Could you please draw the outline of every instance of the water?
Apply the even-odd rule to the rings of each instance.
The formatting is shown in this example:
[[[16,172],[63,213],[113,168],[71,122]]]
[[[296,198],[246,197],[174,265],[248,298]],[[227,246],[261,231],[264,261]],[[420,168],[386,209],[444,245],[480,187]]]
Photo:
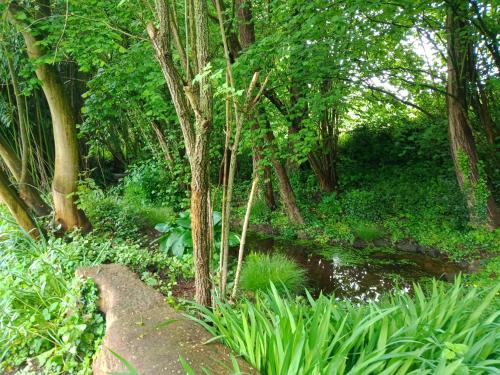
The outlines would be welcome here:
[[[430,277],[452,281],[455,275],[464,270],[458,265],[439,258],[434,258],[424,254],[404,252],[389,248],[375,248],[359,249],[322,246],[301,241],[279,240],[271,238],[263,238],[254,234],[250,233],[247,239],[246,252],[283,253],[306,269],[308,279],[307,288],[316,296],[321,292],[329,294],[333,293],[340,298],[348,298],[356,300],[378,299],[381,293],[391,290],[396,286],[409,291],[413,282]]]

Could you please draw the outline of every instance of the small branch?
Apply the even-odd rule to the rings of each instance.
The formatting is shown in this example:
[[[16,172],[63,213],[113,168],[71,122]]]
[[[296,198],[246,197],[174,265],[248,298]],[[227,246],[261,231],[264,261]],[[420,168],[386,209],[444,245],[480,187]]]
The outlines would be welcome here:
[[[234,302],[238,288],[238,284],[239,284],[242,266],[244,253],[247,230],[249,225],[249,221],[254,198],[259,178],[258,174],[256,174],[253,181],[247,204],[247,206],[243,224],[242,232],[240,242],[237,267],[236,272],[235,279],[232,292],[230,298],[230,303]]]

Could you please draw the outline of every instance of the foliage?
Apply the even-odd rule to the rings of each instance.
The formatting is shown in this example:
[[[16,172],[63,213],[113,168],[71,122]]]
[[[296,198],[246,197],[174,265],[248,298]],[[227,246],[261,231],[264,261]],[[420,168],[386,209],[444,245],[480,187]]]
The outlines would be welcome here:
[[[167,167],[163,161],[160,162],[152,160],[152,161],[143,162],[129,167],[129,171],[121,183],[123,190],[123,197],[126,202],[138,206],[167,206],[176,209],[188,207],[189,201],[188,179],[189,174],[185,167],[180,166],[172,172]]]
[[[144,200],[141,190],[134,190],[130,189],[125,197],[120,194],[121,186],[105,191],[100,187],[91,179],[87,179],[80,183],[78,191],[78,206],[85,211],[93,225],[94,230],[101,234],[110,233],[119,238],[133,238],[140,239],[140,231],[145,229],[152,228],[157,224],[170,219],[173,215],[172,209],[166,206],[156,206]]]
[[[193,245],[191,227],[191,219],[189,210],[180,214],[173,224],[161,223],[156,225],[154,229],[164,234],[159,238],[160,246],[160,250],[166,253],[170,252],[175,256],[179,257],[183,255],[186,249],[192,249]],[[222,231],[221,222],[221,213],[214,211],[212,217],[213,232],[215,241],[215,246],[218,250],[220,247],[220,240]],[[237,246],[240,242],[239,236],[230,232],[229,235],[229,246]]]
[[[0,370],[6,371],[25,366],[25,361],[29,358],[33,359],[32,366],[43,369],[44,374],[90,374],[93,354],[97,349],[104,331],[104,320],[97,310],[97,289],[92,281],[84,281],[74,278],[74,264],[63,243],[45,242],[35,242],[12,230],[3,225],[3,237],[0,245],[2,256],[0,267],[0,293],[2,297],[0,309],[0,342],[2,350],[0,356]]]
[[[35,358],[34,365],[43,368],[44,373],[51,374],[63,373],[90,374],[92,356],[98,345],[103,332],[103,319],[96,309],[97,290],[91,282],[73,278],[76,267],[113,262],[127,265],[141,276],[144,281],[169,296],[178,278],[193,278],[192,254],[173,258],[161,252],[150,253],[136,244],[128,243],[122,239],[111,240],[89,235],[85,237],[75,233],[63,239],[50,238],[35,241],[25,236],[11,223],[2,218],[0,249],[3,258],[0,264],[0,291],[2,295],[0,314],[1,369],[22,367],[29,358]]]
[[[382,237],[383,237],[383,233],[377,225],[373,223],[365,223],[361,222],[356,225],[354,229],[357,237],[367,242],[371,242]]]
[[[456,260],[460,260],[486,253],[494,253],[500,246],[500,230],[491,231],[479,226],[470,226],[463,196],[456,181],[446,141],[446,133],[439,122],[428,124],[417,118],[406,123],[391,117],[392,124],[363,124],[341,134],[338,167],[340,173],[341,191],[334,193],[320,193],[311,170],[306,170],[292,175],[295,191],[307,222],[304,232],[308,237],[322,243],[352,245],[357,238],[370,241],[383,237],[395,242],[411,238],[422,246],[436,249]],[[269,223],[285,238],[296,237],[299,229],[292,227],[281,209],[271,213],[261,198],[256,205],[261,208],[253,211],[252,222],[260,224]],[[429,146],[436,150],[432,155]],[[247,187],[242,184],[241,190]]]
[[[286,290],[293,292],[298,292],[303,289],[306,283],[306,277],[305,270],[300,267],[295,261],[291,260],[282,254],[272,254],[252,253],[246,257],[241,274],[241,279],[240,284],[242,289],[247,291],[254,292],[261,290],[268,290],[270,282],[274,284],[278,290],[282,292]]]
[[[480,374],[496,373],[499,365],[500,345],[500,312],[487,310],[500,288],[500,284],[491,290],[465,289],[458,278],[451,287],[434,281],[429,295],[425,295],[421,287],[414,285],[415,297],[400,292],[394,293],[379,303],[371,302],[360,305],[330,297],[321,296],[316,300],[309,296],[292,300],[288,297],[281,297],[274,285],[269,293],[257,293],[255,303],[244,299],[236,308],[217,300],[215,312],[202,307],[196,307],[203,315],[203,320],[199,320],[209,331],[242,355],[263,374],[465,374],[469,373]]]

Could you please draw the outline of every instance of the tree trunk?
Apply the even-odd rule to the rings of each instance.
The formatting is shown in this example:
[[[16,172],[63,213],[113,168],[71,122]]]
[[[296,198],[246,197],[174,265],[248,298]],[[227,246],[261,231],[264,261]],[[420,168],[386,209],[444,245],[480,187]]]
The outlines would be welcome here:
[[[456,16],[456,9],[452,9],[460,2],[452,2],[447,9],[447,17],[446,21],[448,46],[447,57],[448,80],[447,87],[448,127],[450,146],[458,182],[464,194],[471,222],[479,225],[483,220],[482,216],[485,216],[489,226],[495,228],[500,225],[500,214],[495,202],[487,185],[485,176],[481,176],[477,156],[476,148],[467,113],[467,47],[461,37],[463,24]]]
[[[90,225],[84,213],[76,207],[75,203],[78,177],[79,171],[79,161],[76,126],[73,116],[73,112],[68,99],[64,91],[63,87],[56,74],[53,67],[45,64],[36,69],[37,76],[42,83],[42,87],[48,102],[51,114],[53,127],[55,150],[55,158],[54,175],[52,185],[52,193],[54,202],[55,216],[56,221],[61,224],[64,230],[68,230],[78,227],[85,231],[90,230]]]
[[[24,179],[24,183],[19,188],[19,194],[21,198],[34,213],[39,216],[47,216],[50,212],[50,208],[43,200],[34,185],[30,173],[28,172]],[[0,139],[0,156],[4,161],[15,180],[19,182],[21,179],[21,162],[18,157],[9,145],[5,141],[1,136]]]
[[[79,159],[75,120],[68,95],[64,91],[63,86],[53,66],[45,63],[38,65],[35,71],[38,79],[42,82],[42,89],[48,102],[52,120],[55,149],[55,158],[54,175],[52,183],[52,192],[54,204],[56,222],[60,224],[65,231],[77,227],[85,231],[90,230],[90,224],[83,212],[77,209],[75,202],[79,169]],[[29,26],[19,22],[15,15],[21,10],[16,4],[10,2],[8,17],[12,24],[19,27],[24,39],[29,58],[34,60],[44,56],[44,52],[38,41],[31,32]]]
[[[280,191],[288,218],[294,224],[300,225],[304,224],[304,220],[296,203],[296,199],[286,169],[278,158],[273,154],[271,161],[275,170],[279,183]],[[266,139],[270,144],[274,144],[274,134],[266,117],[264,120],[266,132]]]
[[[211,286],[209,264],[209,257],[211,245],[210,236],[210,218],[211,214],[209,198],[209,184],[210,186],[208,144],[200,150],[199,149],[195,158],[196,162],[191,162],[191,172],[192,176],[191,187],[191,218],[195,274],[195,290],[197,303],[207,306],[211,305]]]
[[[247,206],[244,218],[241,236],[239,250],[238,255],[238,259],[234,283],[232,292],[230,298],[231,303],[235,300],[237,292],[240,279],[241,271],[243,262],[243,258],[245,246],[247,231],[249,224],[250,216],[253,203],[259,178],[258,171],[257,172],[254,177],[248,199]]]
[[[277,210],[277,204],[275,199],[274,190],[272,182],[272,175],[271,168],[267,165],[261,166],[263,174],[264,196],[265,202],[268,208],[272,211]],[[253,164],[254,174],[257,173],[257,169],[259,169],[259,165],[261,158],[261,148],[254,145],[253,148]],[[252,128],[254,130],[258,128],[258,124]]]
[[[9,72],[16,100],[16,106],[18,114],[19,131],[21,140],[21,151],[22,157],[20,161],[13,149],[2,139],[0,139],[0,156],[2,157],[18,184],[19,195],[33,212],[39,216],[47,216],[50,212],[50,207],[43,201],[35,187],[33,178],[29,169],[29,131],[25,105],[27,105],[20,91],[13,62],[10,56],[6,53]]]
[[[210,160],[208,150],[212,125],[212,94],[209,78],[205,75],[195,84],[191,84],[192,79],[187,79],[186,85],[172,57],[170,46],[171,30],[177,26],[171,20],[168,8],[163,0],[155,1],[159,30],[151,23],[147,23],[147,31],[166,82],[172,99],[184,138],[184,142],[191,169],[191,219],[195,274],[195,298],[197,303],[206,306],[211,304],[210,256],[212,243],[210,234],[211,230],[212,215],[210,203]],[[206,0],[192,0],[185,11],[192,27],[190,31],[194,70],[195,74],[201,73],[209,64],[208,43],[209,32],[208,27],[208,12]],[[180,56],[186,56],[186,50],[178,50]],[[186,70],[188,77],[192,67],[188,67]]]
[[[31,237],[35,239],[39,238],[40,233],[28,211],[27,207],[14,189],[10,185],[7,177],[4,172],[0,168],[0,198],[6,205],[19,226],[25,230]]]

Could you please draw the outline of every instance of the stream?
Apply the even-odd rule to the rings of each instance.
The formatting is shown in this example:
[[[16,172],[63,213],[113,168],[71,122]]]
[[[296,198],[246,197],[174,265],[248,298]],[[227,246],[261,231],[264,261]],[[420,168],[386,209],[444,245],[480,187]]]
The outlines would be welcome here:
[[[313,296],[318,296],[320,292],[327,294],[334,293],[336,297],[357,300],[377,299],[384,292],[392,290],[396,286],[407,291],[411,290],[412,283],[425,278],[435,278],[452,282],[455,275],[466,270],[462,267],[442,258],[435,258],[425,254],[405,252],[389,247],[368,247],[364,249],[359,249],[321,245],[305,241],[276,239],[268,237],[263,237],[254,233],[249,233],[246,242],[246,252],[282,253],[302,266],[307,272],[307,287]]]

